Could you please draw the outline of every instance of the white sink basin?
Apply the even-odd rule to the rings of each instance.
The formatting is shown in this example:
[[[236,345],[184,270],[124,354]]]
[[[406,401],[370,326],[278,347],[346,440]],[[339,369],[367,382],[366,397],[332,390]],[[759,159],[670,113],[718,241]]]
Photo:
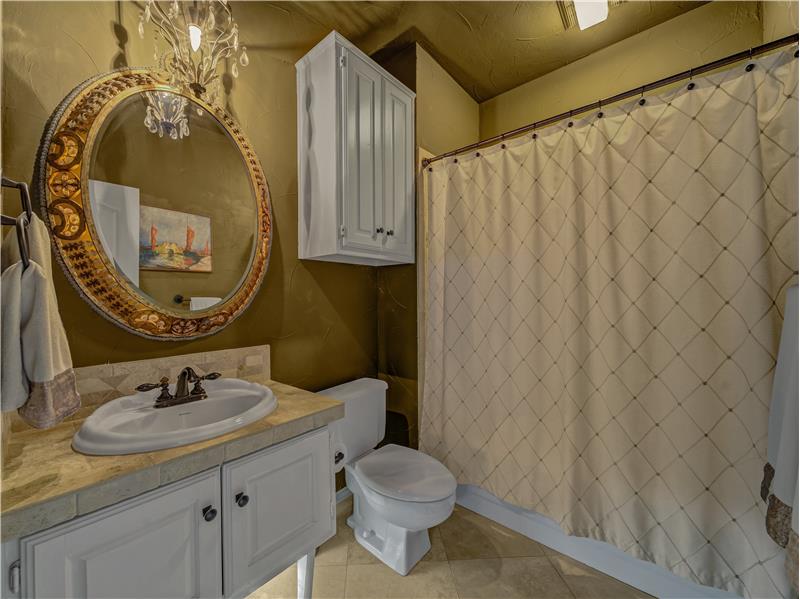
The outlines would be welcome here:
[[[83,454],[99,455],[118,455],[145,452],[185,445],[225,434],[247,425],[270,414],[277,406],[277,401],[272,391],[265,386],[236,379],[216,379],[202,382],[209,397],[185,404],[157,409],[153,407],[158,390],[138,393],[134,395],[119,398],[103,405],[90,415],[73,438],[72,447]],[[174,393],[175,389],[173,384],[169,392]]]

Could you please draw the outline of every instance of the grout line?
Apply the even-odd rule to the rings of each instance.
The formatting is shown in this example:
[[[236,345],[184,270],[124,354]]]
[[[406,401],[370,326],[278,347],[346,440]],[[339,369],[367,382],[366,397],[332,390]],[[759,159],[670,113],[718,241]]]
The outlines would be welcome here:
[[[571,586],[564,575],[561,570],[552,558],[553,556],[546,554],[545,556],[550,564],[552,568],[554,568],[557,574],[564,584],[570,594],[573,598],[577,597]]]

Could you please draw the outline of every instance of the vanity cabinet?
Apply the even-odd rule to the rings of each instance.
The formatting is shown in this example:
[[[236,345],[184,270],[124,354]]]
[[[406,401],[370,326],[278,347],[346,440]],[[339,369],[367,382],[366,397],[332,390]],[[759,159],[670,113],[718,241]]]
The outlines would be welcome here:
[[[330,432],[324,427],[209,470],[21,539],[18,543],[18,561],[9,567],[9,595],[34,599],[77,598],[204,598],[243,597],[298,561],[298,597],[310,599],[315,548],[335,534],[335,499]]]
[[[312,433],[291,442],[247,456],[223,465],[224,555],[225,595],[229,597],[246,595],[308,553],[308,547],[315,548],[335,534],[335,500],[331,459],[330,437],[326,429]]]
[[[143,495],[22,539],[20,549],[22,579],[21,596],[35,599],[93,597],[99,598],[134,597],[145,598],[190,597],[207,598],[220,597],[222,590],[222,531],[220,511],[220,477],[217,469]]]
[[[374,265],[414,263],[415,205],[414,192],[414,93],[336,32],[332,32],[297,63],[298,135],[298,161],[299,195],[298,200],[299,258]]]

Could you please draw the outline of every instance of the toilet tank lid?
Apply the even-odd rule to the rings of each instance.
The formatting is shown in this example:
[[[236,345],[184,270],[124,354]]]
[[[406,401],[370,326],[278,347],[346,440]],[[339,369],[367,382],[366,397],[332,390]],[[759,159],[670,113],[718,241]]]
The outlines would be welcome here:
[[[350,398],[365,394],[374,393],[384,393],[388,387],[386,382],[378,379],[368,378],[362,378],[348,382],[326,389],[317,392],[318,394],[330,396],[341,401],[344,401]]]

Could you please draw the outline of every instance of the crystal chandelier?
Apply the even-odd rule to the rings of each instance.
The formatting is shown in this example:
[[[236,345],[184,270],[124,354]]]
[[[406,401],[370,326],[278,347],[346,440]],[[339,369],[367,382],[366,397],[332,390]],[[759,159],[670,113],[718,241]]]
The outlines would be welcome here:
[[[140,14],[139,31],[140,37],[144,38],[144,24],[151,22],[155,25],[156,36],[164,39],[169,47],[158,58],[160,67],[167,75],[172,85],[189,90],[194,96],[214,105],[217,101],[220,89],[220,76],[217,70],[221,60],[232,58],[231,75],[238,77],[239,66],[247,66],[249,62],[245,47],[239,44],[238,26],[233,19],[228,0],[195,0],[186,2],[155,0],[146,0],[144,11]]]
[[[166,136],[174,140],[180,139],[189,136],[188,115],[188,101],[185,97],[168,92],[160,91],[149,91],[144,93],[147,105],[144,123],[150,132],[161,137]]]

